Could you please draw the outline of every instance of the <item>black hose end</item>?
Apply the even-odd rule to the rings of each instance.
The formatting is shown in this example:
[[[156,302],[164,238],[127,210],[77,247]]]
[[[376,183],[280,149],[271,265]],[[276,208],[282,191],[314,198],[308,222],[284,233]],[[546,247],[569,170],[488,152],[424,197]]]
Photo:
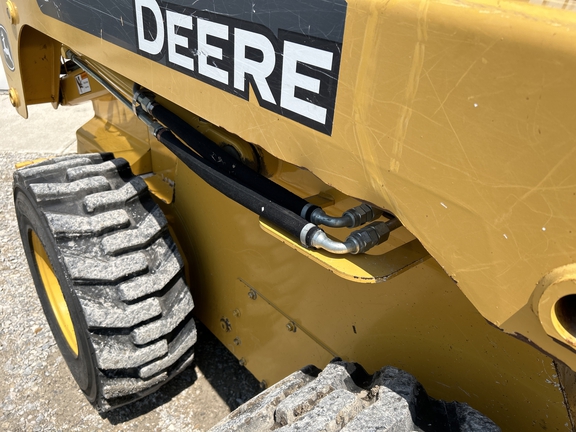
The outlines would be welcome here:
[[[161,140],[162,134],[170,132],[166,127],[162,127],[155,130],[154,131],[154,135],[160,142]],[[172,133],[171,135],[173,136]]]
[[[386,226],[387,225],[389,230],[392,231],[396,229],[401,227],[402,225],[398,218],[394,217],[392,218],[386,222]]]
[[[306,205],[302,212],[301,217],[302,217],[308,221],[311,221],[311,216],[312,214],[315,210],[320,208],[319,206],[311,204],[307,204],[309,205]]]

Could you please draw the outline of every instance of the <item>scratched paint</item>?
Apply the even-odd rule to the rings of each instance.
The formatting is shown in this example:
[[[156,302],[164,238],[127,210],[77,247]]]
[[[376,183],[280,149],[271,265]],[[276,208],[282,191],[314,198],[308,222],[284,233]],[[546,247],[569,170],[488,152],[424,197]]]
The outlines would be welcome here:
[[[64,0],[53,2],[37,1],[43,13],[180,72],[246,100],[250,97],[249,86],[253,90],[259,106],[329,135],[332,131],[347,3],[343,0],[294,0],[289,3],[273,0],[260,2],[220,0],[174,1],[169,3],[157,0],[101,0],[97,3],[81,0]]]

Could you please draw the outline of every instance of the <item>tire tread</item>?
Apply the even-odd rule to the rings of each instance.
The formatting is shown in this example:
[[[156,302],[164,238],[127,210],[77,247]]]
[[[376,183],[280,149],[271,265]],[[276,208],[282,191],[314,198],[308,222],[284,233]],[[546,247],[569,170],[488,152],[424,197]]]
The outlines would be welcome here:
[[[305,432],[324,431],[367,432],[406,432],[423,431],[496,432],[500,430],[491,420],[464,403],[439,401],[429,397],[421,385],[413,376],[404,371],[390,366],[384,367],[370,377],[359,364],[334,359],[321,373],[311,365],[279,382],[237,409],[210,430],[211,432],[240,431],[254,432],[259,431]],[[441,406],[449,405],[451,409],[442,411]],[[433,410],[434,418],[429,415]],[[447,415],[448,411],[455,415]]]
[[[132,174],[128,163],[109,154],[70,155],[49,159],[17,170],[14,175],[15,190],[23,191],[37,211],[55,244],[60,266],[66,275],[67,284],[85,320],[76,333],[88,338],[91,351],[87,354],[94,358],[98,389],[96,398],[90,401],[102,412],[141,398],[178,374],[192,362],[196,331],[191,312],[194,305],[190,292],[184,280],[183,261],[167,229],[168,223],[160,208],[152,199],[144,179]]]

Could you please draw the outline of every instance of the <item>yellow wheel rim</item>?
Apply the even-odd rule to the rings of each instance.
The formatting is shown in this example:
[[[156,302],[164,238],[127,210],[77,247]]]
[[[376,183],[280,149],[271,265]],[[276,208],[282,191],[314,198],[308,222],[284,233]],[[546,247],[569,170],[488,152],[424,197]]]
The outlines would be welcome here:
[[[35,232],[31,231],[31,242],[37,266],[48,298],[53,312],[59,326],[70,348],[77,357],[78,355],[78,346],[74,328],[69,310],[59,283],[44,248]]]

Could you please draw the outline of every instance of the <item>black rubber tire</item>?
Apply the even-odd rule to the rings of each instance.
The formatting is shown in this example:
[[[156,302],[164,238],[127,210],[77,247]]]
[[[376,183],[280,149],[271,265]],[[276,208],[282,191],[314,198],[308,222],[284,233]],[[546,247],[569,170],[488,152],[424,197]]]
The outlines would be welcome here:
[[[168,231],[166,218],[152,199],[143,180],[133,175],[127,162],[122,159],[114,159],[112,154],[91,154],[59,157],[17,170],[14,174],[14,195],[16,212],[22,241],[41,304],[58,346],[72,374],[89,401],[100,411],[106,411],[133,401],[151,393],[187,367],[193,360],[193,345],[196,340],[196,329],[191,313],[193,301],[184,279],[183,263],[177,248]],[[45,251],[68,307],[78,346],[77,356],[63,333],[48,298],[35,256],[32,232],[36,235]]]
[[[209,431],[216,432],[303,431],[307,432],[322,431],[363,432],[379,431],[398,432],[429,431],[494,432],[500,430],[493,422],[466,404],[455,402],[446,402],[430,398],[415,378],[406,372],[392,367],[385,367],[371,376],[360,365],[335,359],[322,371],[313,366],[309,366],[289,376],[252,399],[237,409]]]

